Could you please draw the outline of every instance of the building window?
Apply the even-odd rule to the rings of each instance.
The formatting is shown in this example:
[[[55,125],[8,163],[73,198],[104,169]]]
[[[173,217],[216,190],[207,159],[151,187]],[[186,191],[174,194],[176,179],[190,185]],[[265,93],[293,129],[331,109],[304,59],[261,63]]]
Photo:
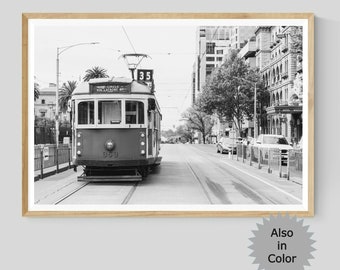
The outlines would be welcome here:
[[[219,62],[223,60],[223,57],[217,57],[217,61],[219,61]]]
[[[212,42],[208,42],[206,45],[206,54],[214,54],[215,52],[215,43]]]
[[[206,57],[206,61],[215,61],[215,58],[213,57]]]
[[[42,99],[41,102],[41,104],[45,104],[45,99]]]
[[[223,54],[223,50],[218,50],[217,49],[216,54]]]

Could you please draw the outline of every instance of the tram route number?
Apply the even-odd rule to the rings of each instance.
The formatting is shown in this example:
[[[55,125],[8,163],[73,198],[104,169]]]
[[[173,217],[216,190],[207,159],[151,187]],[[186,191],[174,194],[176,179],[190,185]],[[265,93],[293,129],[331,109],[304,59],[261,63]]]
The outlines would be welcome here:
[[[138,80],[142,81],[146,81],[150,82],[153,81],[153,70],[147,69],[139,69],[138,68],[137,73]]]
[[[103,157],[106,158],[117,158],[118,156],[118,152],[114,151],[113,152],[105,151],[103,153]]]

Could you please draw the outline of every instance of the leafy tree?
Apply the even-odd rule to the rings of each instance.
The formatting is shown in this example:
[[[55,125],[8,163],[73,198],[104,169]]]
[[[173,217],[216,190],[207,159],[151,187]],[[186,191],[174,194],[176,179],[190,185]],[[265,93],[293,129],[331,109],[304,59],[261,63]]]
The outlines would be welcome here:
[[[176,132],[171,129],[167,129],[169,130],[163,130],[161,131],[161,135],[167,138],[168,140],[171,136],[172,137],[176,136]]]
[[[87,69],[86,72],[85,76],[83,77],[84,81],[89,81],[90,79],[97,78],[108,78],[109,76],[107,74],[107,70],[103,68],[96,66],[91,69]]]
[[[40,88],[39,84],[35,82],[34,85],[34,100],[35,102],[37,98],[38,100],[40,93],[39,88]]]
[[[64,83],[59,91],[59,106],[61,110],[61,111],[66,112],[68,107],[68,102],[71,98],[72,94],[74,90],[77,86],[77,82],[75,81],[67,81],[67,83]]]
[[[194,104],[192,107],[188,108],[186,112],[185,111],[181,117],[186,118],[188,127],[188,129],[200,132],[202,133],[203,141],[204,145],[205,144],[205,140],[207,136],[211,134],[212,128],[214,124],[214,123],[211,116],[203,111],[199,104]]]
[[[192,143],[194,136],[194,132],[190,126],[191,125],[186,124],[185,125],[181,125],[176,128],[176,134],[182,138],[185,142],[189,142]]]
[[[254,114],[254,92],[255,84],[256,82],[257,96],[257,102],[261,104],[261,107],[266,106],[269,102],[269,93],[265,90],[264,83],[262,82],[260,73],[256,70],[249,67],[245,62],[245,61],[237,56],[237,51],[231,51],[229,57],[222,66],[214,70],[214,71],[209,78],[198,101],[203,111],[209,114],[216,113],[220,119],[223,119],[229,122],[233,122],[236,128],[240,132],[242,129],[242,124],[246,118],[252,121]]]
[[[292,26],[290,27],[290,31],[289,33],[291,42],[290,43],[292,52],[299,54],[302,54],[303,46],[303,30],[302,26]]]

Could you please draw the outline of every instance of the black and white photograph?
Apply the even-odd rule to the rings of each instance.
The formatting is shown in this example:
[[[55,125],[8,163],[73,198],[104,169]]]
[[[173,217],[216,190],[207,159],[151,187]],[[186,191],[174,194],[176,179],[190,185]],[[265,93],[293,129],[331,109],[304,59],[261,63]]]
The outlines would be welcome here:
[[[313,163],[314,159],[314,141],[313,25],[308,14],[292,16],[282,14],[235,16],[183,15],[113,14],[105,17],[86,15],[73,16],[33,14],[23,14],[23,22],[27,24],[23,31],[23,113],[24,143],[23,202],[23,215],[141,215],[236,216],[283,212],[308,215],[313,215],[314,183]]]

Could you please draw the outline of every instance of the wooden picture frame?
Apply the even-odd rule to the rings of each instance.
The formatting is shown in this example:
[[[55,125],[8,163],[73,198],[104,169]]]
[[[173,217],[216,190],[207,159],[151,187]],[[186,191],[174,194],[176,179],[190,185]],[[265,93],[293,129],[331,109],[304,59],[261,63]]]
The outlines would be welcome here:
[[[90,217],[127,217],[136,216],[165,217],[252,217],[267,216],[271,214],[286,213],[303,217],[314,216],[314,15],[310,13],[85,13],[23,13],[22,18],[22,147],[22,215],[27,217],[56,216],[63,217],[70,216],[77,217],[81,216]],[[258,25],[277,25],[276,21],[288,22],[292,19],[293,25],[299,21],[303,27],[304,43],[303,56],[307,72],[303,73],[304,108],[303,123],[309,126],[304,131],[305,144],[304,153],[304,164],[308,177],[304,181],[301,193],[303,205],[287,207],[279,210],[274,207],[265,210],[253,208],[235,208],[227,210],[220,208],[183,207],[180,205],[172,208],[167,205],[163,207],[152,209],[142,206],[135,209],[113,208],[103,209],[94,205],[76,210],[68,210],[41,206],[37,208],[32,197],[32,191],[34,195],[34,176],[30,162],[34,159],[32,151],[32,115],[33,98],[31,92],[35,74],[33,70],[36,53],[34,47],[34,21],[47,22],[56,22],[69,19],[73,21],[84,20],[88,23],[99,20],[144,20],[149,22],[155,20],[166,20],[170,22],[181,20],[201,21],[202,23],[221,20],[232,20],[252,25],[253,21],[262,22]]]

